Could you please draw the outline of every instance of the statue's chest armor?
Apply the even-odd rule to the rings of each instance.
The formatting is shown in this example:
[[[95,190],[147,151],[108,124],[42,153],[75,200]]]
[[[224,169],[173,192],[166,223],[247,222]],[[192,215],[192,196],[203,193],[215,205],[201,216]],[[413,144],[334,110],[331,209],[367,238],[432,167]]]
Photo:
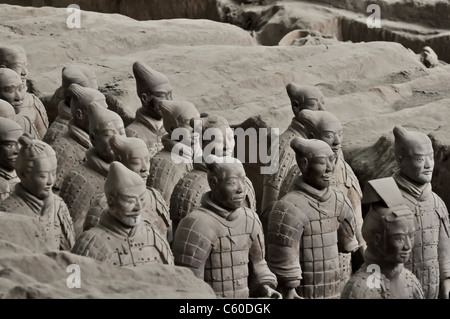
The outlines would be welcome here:
[[[210,255],[205,265],[204,280],[210,284],[216,292],[222,292],[227,297],[229,292],[235,296],[239,296],[241,292],[243,295],[247,294],[248,286],[248,276],[249,250],[252,244],[250,235],[246,228],[246,223],[244,219],[238,219],[233,224],[234,227],[227,227],[221,224],[217,226],[217,235],[215,239],[211,244],[212,248]]]
[[[110,263],[119,266],[132,266],[150,263],[163,263],[161,257],[160,250],[158,249],[153,236],[148,236],[143,232],[131,238],[129,237],[117,237],[110,235],[106,235],[104,239],[105,239],[108,245],[113,252],[111,258]]]
[[[408,262],[404,265],[415,274],[421,282],[426,298],[437,299],[440,274],[439,273],[439,258],[438,250],[440,226],[441,221],[434,203],[431,195],[427,201],[416,201],[408,197],[405,203],[413,210],[415,217],[415,222],[416,230],[414,234],[414,246]]]

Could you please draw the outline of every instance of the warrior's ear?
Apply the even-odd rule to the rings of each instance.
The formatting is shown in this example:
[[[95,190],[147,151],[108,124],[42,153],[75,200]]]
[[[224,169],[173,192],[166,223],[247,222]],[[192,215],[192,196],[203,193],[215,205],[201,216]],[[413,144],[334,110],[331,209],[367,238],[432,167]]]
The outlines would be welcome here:
[[[208,177],[208,183],[210,187],[211,190],[213,191],[217,185],[218,183],[218,178],[215,176],[212,176]]]
[[[383,249],[382,237],[380,233],[375,233],[373,239],[375,240],[373,241],[375,246],[377,250],[379,250]]]
[[[308,159],[304,157],[297,159],[297,163],[299,167],[302,172],[306,170],[308,166]]]
[[[147,103],[149,99],[149,95],[148,97],[147,93],[141,93],[141,94],[140,98],[142,102]]]

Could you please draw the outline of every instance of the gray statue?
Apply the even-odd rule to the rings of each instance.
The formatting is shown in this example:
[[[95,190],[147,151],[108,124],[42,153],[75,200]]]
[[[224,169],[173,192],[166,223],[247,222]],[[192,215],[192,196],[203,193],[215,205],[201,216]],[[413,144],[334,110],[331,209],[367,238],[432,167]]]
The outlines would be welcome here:
[[[102,212],[99,222],[95,226],[84,232],[79,236],[73,248],[72,253],[93,258],[100,262],[123,267],[131,267],[157,263],[173,265],[174,261],[170,246],[166,238],[149,223],[141,218],[145,204],[145,198],[148,194],[145,183],[141,176],[125,167],[122,163],[114,161],[111,165],[104,184],[104,190],[107,200],[107,208]]]
[[[212,154],[218,156],[231,156],[233,152],[235,144],[234,135],[226,119],[220,116],[210,115],[197,120],[201,126],[201,136],[200,140],[203,153],[199,157],[195,159],[192,170],[179,180],[172,193],[170,201],[170,212],[174,232],[180,219],[185,216],[196,207],[200,207],[202,195],[209,190],[207,175],[207,167],[205,161],[205,156]],[[247,175],[245,179],[246,185],[246,199],[243,205],[256,212],[256,200],[254,187]],[[195,129],[195,124],[193,120],[191,124]]]
[[[6,46],[0,46],[0,67],[7,68],[13,70],[21,77],[22,89],[21,95],[24,96],[18,101],[12,102],[5,98],[9,102],[13,105],[16,110],[16,113],[22,113],[32,120],[38,130],[40,138],[43,138],[49,126],[49,123],[45,107],[39,98],[33,94],[27,92],[28,61],[26,53],[23,47],[15,45]],[[0,73],[0,86],[2,82],[1,70]],[[17,87],[19,85],[13,84]]]
[[[166,133],[163,124],[161,111],[156,108],[158,100],[172,100],[172,88],[167,77],[163,74],[157,71],[152,69],[144,63],[137,61],[133,64],[133,71],[136,81],[137,93],[143,105],[136,111],[135,120],[126,127],[126,135],[130,137],[137,137],[143,139],[148,146],[151,157],[152,157],[163,148],[161,139]]]
[[[16,114],[14,107],[8,102],[0,98],[0,117],[7,118],[12,120],[16,122],[22,127],[23,133],[27,133],[34,139],[40,139],[39,134],[33,122],[27,117],[20,113]]]
[[[64,179],[67,173],[75,167],[83,163],[86,159],[86,152],[92,145],[89,135],[89,113],[91,108],[107,108],[104,95],[97,90],[75,84],[71,84],[66,92],[70,97],[70,103],[71,118],[68,125],[68,130],[64,133],[50,145],[54,148],[58,161],[57,174],[57,178],[54,185],[54,193],[59,193]]]
[[[200,118],[200,114],[192,103],[185,101],[176,101],[162,100],[157,104],[162,114],[164,127],[167,132],[162,139],[164,148],[151,158],[150,174],[147,180],[147,185],[159,191],[162,195],[169,207],[172,192],[178,182],[185,174],[193,169],[193,160],[196,153],[201,154],[201,150],[198,141],[198,136],[193,133],[193,129],[190,123],[191,119]],[[184,136],[176,134],[177,131],[184,133]],[[176,129],[180,129],[175,132]]]
[[[325,141],[331,148],[336,156],[335,165],[330,182],[330,186],[337,188],[344,193],[351,202],[355,217],[356,227],[356,237],[360,245],[361,253],[357,256],[362,257],[365,247],[365,242],[361,234],[362,220],[362,212],[361,201],[362,193],[359,182],[350,165],[346,162],[342,151],[343,129],[340,121],[335,115],[330,112],[324,111],[313,111],[306,109],[300,112],[298,118],[303,127],[308,139],[317,139]],[[359,269],[363,261],[361,257],[360,260],[351,260],[351,255],[348,253],[340,253],[342,272],[341,276],[348,278],[352,275],[352,271]],[[283,197],[285,194],[293,189],[295,179],[302,173],[296,164],[289,171],[280,188],[279,199]],[[341,282],[345,286],[345,279]]]
[[[342,286],[341,282],[348,278],[341,278],[341,272],[339,252],[358,252],[359,245],[354,233],[354,213],[349,199],[340,191],[330,186],[331,177],[334,167],[335,156],[329,145],[323,141],[314,139],[307,139],[296,137],[291,141],[291,146],[295,152],[297,164],[300,168],[302,173],[295,181],[294,189],[274,204],[269,216],[267,241],[268,263],[271,270],[277,275],[280,291],[285,299],[298,298],[314,299],[319,298],[340,298]]]
[[[138,138],[122,136],[123,135],[115,135],[110,138],[109,143],[114,155],[115,160],[123,164],[132,171],[140,175],[146,184],[149,173],[150,165],[150,155],[147,147],[144,141]],[[172,225],[169,214],[169,209],[163,197],[157,190],[147,187],[148,196],[146,197],[145,205],[142,209],[142,219],[147,221],[153,225],[156,229],[170,241],[172,240]],[[107,200],[103,192],[95,198],[91,203],[90,208],[85,219],[83,230],[87,230],[96,225],[100,217],[102,211],[106,208]]]
[[[413,212],[406,204],[395,182],[392,177],[388,177],[369,181],[364,189],[363,204],[370,204],[370,208],[364,219],[362,233],[367,243],[367,248],[364,254],[364,263],[359,270],[355,272],[344,288],[340,299],[424,299],[423,291],[420,283],[416,276],[403,265],[410,257],[414,243],[414,236],[415,228]]]
[[[56,140],[68,130],[69,121],[72,119],[72,113],[70,104],[71,102],[71,96],[68,91],[71,84],[77,84],[83,87],[87,87],[93,89],[98,90],[97,80],[95,73],[85,66],[68,65],[62,68],[62,84],[54,93],[46,105],[47,114],[49,119],[50,125],[43,139],[43,141],[51,145]]]
[[[118,114],[108,109],[100,107],[88,108],[89,126],[89,135],[92,146],[86,152],[86,161],[70,170],[65,176],[61,186],[60,195],[67,204],[74,223],[74,229],[77,237],[81,234],[85,218],[90,206],[91,201],[99,194],[103,193],[103,188],[111,162],[115,159],[109,144],[109,139],[114,135],[125,135],[123,120]]]
[[[279,147],[278,170],[273,174],[268,174],[264,176],[262,201],[260,214],[263,227],[266,230],[268,215],[273,205],[278,199],[281,184],[291,167],[295,165],[295,154],[290,145],[291,140],[296,137],[301,137],[306,138],[303,125],[299,122],[298,117],[301,110],[306,109],[315,110],[323,110],[324,99],[320,89],[314,86],[300,86],[294,83],[290,83],[285,87],[291,102],[292,109],[294,116],[290,125],[279,137]]]
[[[275,275],[270,271],[265,260],[264,237],[260,221],[258,215],[251,209],[244,207],[245,195],[245,171],[241,162],[237,159],[226,156],[220,158],[210,154],[207,160],[209,191],[202,196],[201,206],[196,208],[183,218],[178,225],[172,245],[176,265],[186,267],[192,270],[196,276],[209,284],[219,298],[235,298],[264,297],[279,298],[282,296],[276,291],[277,283]]]
[[[405,263],[406,267],[414,273],[421,283],[426,299],[449,298],[450,284],[450,229],[448,211],[444,202],[432,189],[431,183],[434,166],[434,153],[431,140],[427,135],[416,131],[408,131],[399,125],[393,128],[395,140],[395,156],[399,169],[393,176],[408,206],[414,212],[416,229],[413,249],[409,261]]]
[[[10,195],[13,191],[15,186],[20,180],[15,171],[15,164],[19,150],[19,145],[18,141],[23,133],[21,126],[13,120],[5,118],[0,118],[0,203]]]
[[[57,195],[52,192],[53,183],[55,179],[57,162],[54,150],[47,144],[41,140],[33,139],[28,135],[24,134],[18,139],[21,146],[14,165],[20,182],[16,184],[13,192],[2,203],[0,207],[1,211],[29,216],[35,218],[36,222],[41,225],[44,233],[38,235],[50,242],[50,249],[55,250],[70,250],[74,243],[75,237],[72,220],[65,202]]]

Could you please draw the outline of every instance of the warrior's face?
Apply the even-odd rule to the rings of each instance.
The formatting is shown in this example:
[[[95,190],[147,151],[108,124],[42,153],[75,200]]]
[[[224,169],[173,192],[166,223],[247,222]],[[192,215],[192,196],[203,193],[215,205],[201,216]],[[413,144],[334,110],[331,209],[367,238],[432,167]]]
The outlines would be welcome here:
[[[313,155],[309,158],[305,168],[299,167],[302,169],[302,173],[304,182],[313,187],[317,189],[322,190],[328,188],[331,180],[332,175],[335,165],[335,155],[330,148],[324,148],[319,150]]]
[[[27,77],[29,72],[28,71],[28,60],[25,52],[17,52],[8,56],[8,60],[4,62],[6,67],[13,70],[19,75],[20,75],[22,83],[26,84]]]
[[[142,105],[151,116],[157,119],[161,119],[162,115],[161,110],[159,110],[157,106],[159,101],[164,100],[172,100],[172,90],[161,90],[157,91],[151,91],[144,93],[142,93],[140,97],[142,102]]]
[[[401,156],[399,161],[400,167],[402,174],[414,182],[421,184],[429,183],[432,179],[432,175],[434,167],[434,154],[431,142],[423,143],[419,140],[416,142],[411,142],[408,154]]]
[[[150,163],[150,155],[147,148],[140,148],[132,151],[123,162],[124,165],[132,171],[138,174],[143,178],[144,182],[146,182],[149,175]]]
[[[25,85],[18,74],[15,73],[10,75],[10,74],[3,76],[0,80],[0,98],[10,103],[14,108],[17,114],[20,110],[22,106],[25,98],[26,90]]]
[[[124,126],[122,121],[116,120],[118,121],[112,121],[108,123],[102,123],[100,128],[94,131],[93,136],[92,143],[99,157],[105,161],[105,162],[110,163],[114,160],[114,154],[109,143],[109,139],[114,135],[125,135],[125,131]]]
[[[44,199],[51,195],[53,186],[56,178],[57,160],[55,155],[50,157],[42,158],[34,160],[33,165],[31,169],[23,168],[19,168],[21,173],[18,171],[22,186],[29,192],[35,196],[40,199]]]
[[[20,130],[13,130],[8,132],[7,132],[2,136],[0,138],[0,167],[8,171],[13,171],[15,168],[15,164],[18,154],[20,147],[18,141],[19,137],[24,133]]]
[[[211,188],[211,197],[214,202],[227,209],[236,209],[244,205],[246,194],[246,185],[245,181],[246,175],[242,164],[230,163],[219,164],[221,168],[216,175],[216,183]]]
[[[119,220],[123,224],[126,226],[131,227],[137,226],[140,223],[142,210],[144,209],[146,200],[147,193],[146,188],[144,184],[141,185],[118,191],[116,196],[110,197],[109,204],[108,206],[110,214]]]
[[[409,218],[387,223],[386,228],[385,236],[384,251],[382,255],[385,261],[390,264],[405,263],[409,259],[412,248],[414,244],[414,220],[411,218]]]
[[[332,149],[337,157],[341,149],[342,135],[342,126],[340,122],[327,122],[322,124],[319,130],[317,138],[327,143]]]
[[[219,128],[211,127],[204,131],[203,138],[203,142],[202,146],[205,154],[206,155],[212,154],[218,156],[231,156],[234,150],[235,145],[234,134],[229,126],[224,126]]]

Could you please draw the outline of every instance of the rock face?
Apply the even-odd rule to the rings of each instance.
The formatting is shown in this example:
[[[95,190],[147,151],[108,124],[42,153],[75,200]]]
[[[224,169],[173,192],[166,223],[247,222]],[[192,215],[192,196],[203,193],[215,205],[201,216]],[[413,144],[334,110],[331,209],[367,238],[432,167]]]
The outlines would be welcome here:
[[[448,123],[450,94],[450,66],[443,64],[431,70],[425,67],[415,54],[399,43],[378,41],[355,43],[342,41],[325,45],[283,46],[265,46],[257,44],[263,33],[246,31],[234,25],[205,20],[180,19],[152,21],[138,21],[119,14],[104,14],[82,11],[81,29],[69,29],[66,24],[67,13],[65,8],[33,8],[1,4],[2,20],[0,26],[0,37],[4,42],[22,45],[28,52],[30,75],[34,90],[42,96],[52,94],[61,85],[61,68],[69,64],[86,64],[95,71],[101,90],[116,97],[122,111],[132,118],[139,105],[132,70],[133,61],[140,60],[166,75],[172,84],[174,99],[184,99],[194,104],[199,111],[224,116],[233,127],[278,129],[280,135],[289,124],[293,115],[285,87],[290,82],[318,86],[325,95],[325,109],[337,115],[344,125],[343,152],[364,187],[364,182],[372,178],[390,175],[395,168],[392,149],[392,128],[396,125],[430,134],[435,145],[436,165],[433,181],[434,190],[450,205],[448,186],[450,171],[449,162],[450,128]],[[112,297],[129,298],[214,298],[212,291],[183,268],[166,266],[128,270],[105,267],[94,262],[68,253],[45,253],[45,244],[30,243],[32,232],[26,237],[0,235],[0,295],[5,298],[107,298]],[[330,14],[320,18],[324,22],[308,25],[325,34],[337,27],[336,9],[317,8],[308,15],[306,11],[303,17],[310,19],[324,12]],[[258,203],[262,192],[261,162],[247,163],[246,170],[254,185]],[[81,289],[67,289],[67,264],[80,264],[82,280]],[[274,3],[261,6],[254,6],[255,18],[273,16]],[[288,9],[284,19],[291,29],[304,28],[290,21]],[[283,31],[272,38],[275,45],[287,32]],[[292,8],[282,1],[278,8]]]

